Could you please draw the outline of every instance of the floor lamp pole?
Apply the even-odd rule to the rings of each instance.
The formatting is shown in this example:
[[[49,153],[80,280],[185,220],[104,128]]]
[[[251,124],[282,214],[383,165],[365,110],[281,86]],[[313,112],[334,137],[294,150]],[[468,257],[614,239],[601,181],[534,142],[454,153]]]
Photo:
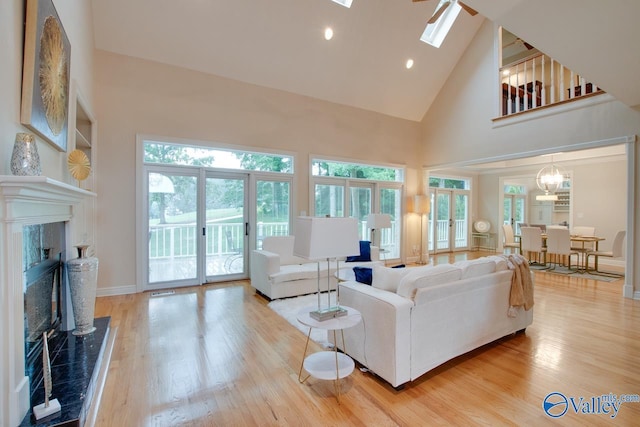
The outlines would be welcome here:
[[[426,264],[426,263],[423,259],[423,224],[424,214],[420,213],[420,231],[421,229],[420,236],[421,237],[420,244],[420,260],[419,258],[418,264]]]

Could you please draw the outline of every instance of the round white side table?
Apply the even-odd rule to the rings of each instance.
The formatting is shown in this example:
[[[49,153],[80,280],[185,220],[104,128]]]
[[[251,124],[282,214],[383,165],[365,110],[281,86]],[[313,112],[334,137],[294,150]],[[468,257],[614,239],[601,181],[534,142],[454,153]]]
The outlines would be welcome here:
[[[353,359],[347,355],[338,351],[338,343],[336,337],[336,331],[341,330],[343,349],[346,352],[343,330],[354,326],[361,322],[362,317],[359,311],[353,308],[345,306],[339,306],[347,311],[347,315],[320,321],[314,319],[310,316],[310,312],[316,310],[318,306],[311,306],[303,309],[297,314],[297,320],[304,325],[309,327],[309,332],[308,334],[298,378],[300,383],[304,383],[310,376],[323,380],[333,380],[338,404],[340,396],[340,387],[339,380],[346,377],[352,373],[355,367]],[[312,328],[322,329],[333,332],[334,336],[334,350],[317,352],[307,356],[308,345],[310,340],[310,336]],[[308,374],[303,380],[302,375],[303,368]]]

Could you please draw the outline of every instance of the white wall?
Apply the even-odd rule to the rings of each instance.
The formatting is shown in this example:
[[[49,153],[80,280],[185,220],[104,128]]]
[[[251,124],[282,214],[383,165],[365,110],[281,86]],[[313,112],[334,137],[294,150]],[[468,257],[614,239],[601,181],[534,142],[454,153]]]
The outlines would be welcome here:
[[[493,120],[498,114],[500,102],[494,36],[496,30],[491,22],[486,20],[422,121],[422,142],[423,164],[427,166],[448,165],[478,159],[489,159],[502,156],[618,138],[640,134],[640,113],[606,95],[599,98],[608,101],[593,105],[588,102],[578,101],[572,105],[580,105],[584,107],[563,112],[562,107],[550,107],[545,110],[548,115],[539,117],[534,113],[529,113],[534,119],[497,127]],[[640,220],[633,213],[640,209],[640,173],[630,178],[636,190],[627,197],[628,203],[629,221],[626,228],[628,233],[640,229]],[[640,281],[635,271],[640,261],[640,245],[632,239],[634,258],[628,261],[626,295],[633,289],[640,299]],[[638,153],[631,158],[637,163]],[[579,73],[584,70],[573,70]]]
[[[279,91],[153,62],[96,51],[96,85],[97,113],[99,120],[99,159],[98,214],[101,269],[98,292],[109,293],[109,288],[135,285],[136,258],[135,249],[135,150],[136,134],[147,134],[291,152],[296,154],[295,212],[309,211],[308,179],[309,155],[315,154],[376,162],[387,162],[408,165],[407,192],[414,195],[417,190],[419,162],[416,155],[419,136],[419,123],[408,121]]]

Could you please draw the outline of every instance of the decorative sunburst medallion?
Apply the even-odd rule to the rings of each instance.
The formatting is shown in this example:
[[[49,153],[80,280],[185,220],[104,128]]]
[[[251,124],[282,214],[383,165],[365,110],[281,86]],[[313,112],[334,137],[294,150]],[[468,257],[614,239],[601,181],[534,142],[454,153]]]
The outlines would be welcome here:
[[[68,169],[71,174],[76,180],[81,181],[85,180],[89,175],[91,170],[90,163],[89,159],[83,151],[76,149],[69,154],[67,163],[68,165]]]
[[[56,19],[52,16],[48,16],[45,20],[41,38],[39,57],[40,61],[39,76],[41,95],[45,111],[45,116],[49,127],[54,135],[59,135],[65,126],[67,113],[67,99],[69,80],[67,69],[68,58],[65,52],[62,31]]]

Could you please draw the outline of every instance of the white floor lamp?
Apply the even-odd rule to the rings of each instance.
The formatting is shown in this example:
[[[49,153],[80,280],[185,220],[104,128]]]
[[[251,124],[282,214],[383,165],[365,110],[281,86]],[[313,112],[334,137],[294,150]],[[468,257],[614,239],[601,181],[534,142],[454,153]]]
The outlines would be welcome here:
[[[330,259],[336,259],[336,272],[339,267],[337,258],[358,255],[360,251],[358,231],[358,221],[354,218],[334,217],[330,218],[322,217],[297,217],[295,226],[294,255],[308,259],[318,261],[318,310],[310,312],[310,317],[320,321],[348,314],[339,305],[339,295],[337,298],[336,305],[332,306],[330,300],[330,288],[331,278]],[[327,306],[322,306],[320,295],[320,271],[319,262],[322,258],[327,260]]]
[[[417,264],[427,264],[423,259],[424,248],[423,245],[423,238],[424,234],[423,229],[424,215],[429,214],[430,210],[430,200],[429,196],[423,195],[415,195],[413,201],[413,212],[420,214],[420,258]]]

